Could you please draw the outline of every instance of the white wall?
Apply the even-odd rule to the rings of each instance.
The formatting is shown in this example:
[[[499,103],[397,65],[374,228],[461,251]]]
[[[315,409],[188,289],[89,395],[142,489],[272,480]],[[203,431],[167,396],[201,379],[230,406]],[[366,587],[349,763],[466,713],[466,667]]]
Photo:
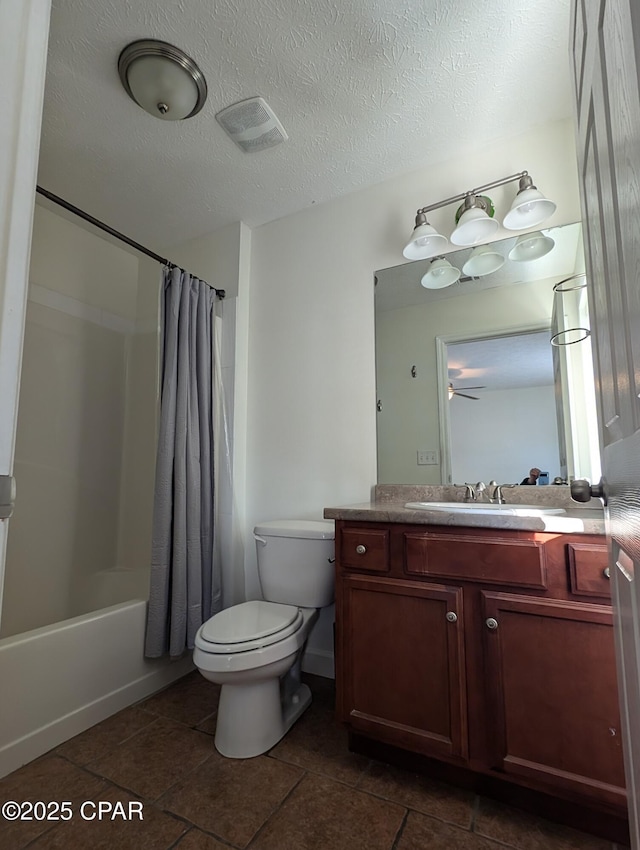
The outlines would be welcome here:
[[[451,468],[453,481],[459,483],[495,480],[499,483],[520,483],[534,466],[548,472],[550,481],[560,473],[557,425],[554,386],[544,386],[478,393],[478,401],[455,396],[450,401]]]
[[[324,507],[367,500],[376,478],[376,436],[373,279],[375,270],[399,264],[402,249],[412,231],[416,208],[474,186],[527,168],[542,191],[554,196],[559,208],[546,227],[580,220],[580,212],[573,129],[570,122],[563,122],[478,150],[472,149],[454,162],[438,163],[268,224],[253,230],[250,297],[247,462],[247,504],[245,540],[256,521],[278,518],[320,518]],[[311,648],[331,651],[331,629],[327,613],[312,636]],[[254,551],[247,547],[246,568],[247,592],[251,597],[258,594]],[[454,208],[435,211],[430,222],[450,233]],[[508,187],[493,198],[499,209],[506,209],[512,190]],[[509,235],[500,229],[495,238]]]

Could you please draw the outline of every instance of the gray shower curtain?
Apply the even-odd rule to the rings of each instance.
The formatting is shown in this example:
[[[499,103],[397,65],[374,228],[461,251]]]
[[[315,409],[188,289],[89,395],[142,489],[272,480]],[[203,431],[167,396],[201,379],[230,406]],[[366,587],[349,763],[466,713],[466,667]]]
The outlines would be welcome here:
[[[220,568],[214,561],[214,465],[213,380],[215,289],[178,268],[165,268],[163,274],[162,329],[162,378],[159,437],[156,465],[151,572],[145,651],[145,657],[178,656],[194,646],[195,633],[201,624],[221,608]]]

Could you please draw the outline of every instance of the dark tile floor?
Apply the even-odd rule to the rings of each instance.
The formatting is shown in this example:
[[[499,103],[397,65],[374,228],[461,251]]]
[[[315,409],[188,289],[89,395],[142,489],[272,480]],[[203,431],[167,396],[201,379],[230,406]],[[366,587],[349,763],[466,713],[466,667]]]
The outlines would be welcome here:
[[[333,720],[333,681],[307,676],[314,695],[313,704],[284,739],[267,754],[251,760],[227,760],[213,749],[218,688],[195,672],[148,699],[113,716],[0,781],[0,801],[70,801],[73,815],[68,821],[0,821],[0,849],[71,850],[229,850],[451,850],[615,850],[615,845],[550,823],[480,797],[348,752],[345,732]],[[98,801],[104,802],[105,816],[99,819]],[[89,819],[81,818],[80,807],[85,800],[84,813]],[[131,808],[133,819],[123,820]]]

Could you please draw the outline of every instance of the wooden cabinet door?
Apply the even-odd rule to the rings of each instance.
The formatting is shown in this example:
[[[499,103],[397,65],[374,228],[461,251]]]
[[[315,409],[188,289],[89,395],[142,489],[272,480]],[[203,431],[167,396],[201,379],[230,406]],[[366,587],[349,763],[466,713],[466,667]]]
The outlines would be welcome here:
[[[403,748],[429,755],[465,758],[467,753],[466,703],[464,680],[464,650],[462,620],[462,589],[417,582],[392,580],[371,576],[346,575],[339,582],[337,599],[338,607],[338,655],[341,661],[338,669],[341,719],[354,731]]]
[[[491,767],[513,776],[620,806],[625,806],[624,776],[616,682],[615,655],[611,608],[604,606],[483,591],[481,595],[484,619],[485,674],[487,697],[494,726],[490,745]]]

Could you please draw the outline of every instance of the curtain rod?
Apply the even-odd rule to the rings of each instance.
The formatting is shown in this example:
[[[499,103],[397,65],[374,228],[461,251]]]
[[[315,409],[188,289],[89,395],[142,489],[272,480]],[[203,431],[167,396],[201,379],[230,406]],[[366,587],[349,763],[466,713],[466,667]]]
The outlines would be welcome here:
[[[36,192],[58,205],[93,225],[161,264],[173,267],[177,267],[177,265],[155,253],[116,230],[60,197],[39,186],[36,186]],[[225,296],[225,291],[207,284],[215,291],[218,298],[223,299]]]

